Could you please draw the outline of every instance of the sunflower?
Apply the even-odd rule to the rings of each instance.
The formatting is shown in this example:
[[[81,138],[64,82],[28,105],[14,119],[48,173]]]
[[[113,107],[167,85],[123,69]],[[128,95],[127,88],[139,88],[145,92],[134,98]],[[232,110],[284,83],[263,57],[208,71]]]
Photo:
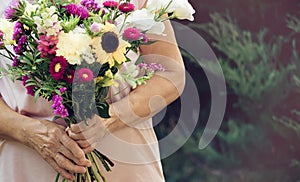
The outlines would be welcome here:
[[[99,62],[102,64],[108,62],[110,66],[111,67],[115,65],[115,61],[119,64],[120,64],[126,61],[126,57],[125,56],[127,47],[130,47],[130,44],[122,39],[123,38],[120,38],[119,32],[117,28],[114,24],[106,23],[102,28],[102,35],[93,39],[91,45],[93,48],[97,57],[97,62]]]

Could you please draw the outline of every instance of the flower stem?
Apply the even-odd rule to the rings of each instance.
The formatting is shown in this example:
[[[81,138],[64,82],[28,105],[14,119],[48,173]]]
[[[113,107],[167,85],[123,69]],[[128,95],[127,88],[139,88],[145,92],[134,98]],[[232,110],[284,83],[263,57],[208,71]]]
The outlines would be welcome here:
[[[106,180],[104,176],[101,171],[100,167],[96,158],[96,156],[94,152],[91,152],[91,156],[95,163],[97,169],[99,173],[99,174],[101,177],[103,181],[104,182],[106,182]]]
[[[91,168],[97,181],[98,182],[100,182],[100,179],[98,175],[97,176],[97,171],[98,171],[102,179],[102,176],[99,171],[100,170],[97,170],[93,164],[97,163],[97,161],[95,161],[90,152],[89,154],[87,154],[88,159],[92,162]]]
[[[91,177],[88,171],[88,168],[86,168],[86,173],[85,174],[87,182],[91,182]]]
[[[60,175],[60,173],[57,173],[57,175],[55,179],[55,182],[58,182]]]

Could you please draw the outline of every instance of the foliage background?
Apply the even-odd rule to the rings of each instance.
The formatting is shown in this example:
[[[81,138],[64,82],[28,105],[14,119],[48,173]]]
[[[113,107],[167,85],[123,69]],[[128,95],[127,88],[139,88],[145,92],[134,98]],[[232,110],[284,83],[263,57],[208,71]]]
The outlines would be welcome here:
[[[257,182],[295,182],[300,181],[300,76],[299,70],[300,66],[300,2],[296,0],[221,0],[217,1],[201,0],[191,0],[197,12],[195,23],[183,22],[196,31],[210,44],[217,56],[224,72],[228,89],[226,114],[219,132],[210,145],[203,150],[198,150],[198,143],[210,111],[210,92],[206,77],[201,67],[196,64],[194,58],[182,50],[186,68],[193,77],[200,95],[201,111],[198,124],[193,134],[184,146],[171,156],[163,160],[163,165],[167,182],[197,182],[201,181],[208,182],[220,181]],[[161,138],[168,134],[176,124],[180,107],[180,101],[178,100],[169,106],[163,121],[155,127],[158,137]]]

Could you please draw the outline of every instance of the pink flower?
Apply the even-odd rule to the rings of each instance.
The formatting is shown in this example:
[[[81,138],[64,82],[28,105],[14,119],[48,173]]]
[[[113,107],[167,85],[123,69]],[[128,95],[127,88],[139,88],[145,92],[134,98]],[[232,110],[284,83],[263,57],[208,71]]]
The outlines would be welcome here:
[[[84,6],[73,3],[70,4],[66,6],[65,6],[67,13],[71,14],[72,15],[80,17],[80,19],[83,19],[81,20],[88,18],[90,15],[88,9],[85,7]]]
[[[149,39],[147,35],[143,34],[142,33],[143,43],[147,44],[145,43],[148,43]]]
[[[93,73],[90,69],[86,68],[81,68],[78,72],[78,76],[81,82],[83,82],[83,83],[92,81],[94,77]]]
[[[133,11],[135,8],[134,4],[126,2],[121,4],[120,3],[119,10],[122,12],[127,13]]]
[[[123,38],[126,40],[131,41],[135,41],[140,39],[141,38],[141,34],[139,30],[135,28],[128,28],[124,31],[123,36]]]
[[[56,53],[57,48],[56,46],[58,42],[58,37],[56,36],[52,36],[54,35],[50,36],[42,35],[40,36],[40,40],[37,40],[37,41],[39,45],[38,44],[38,49],[41,54],[41,57],[47,57],[49,55],[55,55]]]
[[[90,27],[90,30],[94,33],[99,33],[101,30],[101,28],[98,23],[94,22]]]
[[[53,58],[50,64],[50,73],[52,77],[56,80],[60,80],[63,79],[64,74],[66,69],[67,69],[68,65],[68,64],[65,58],[61,56]]]
[[[113,9],[117,8],[119,4],[118,3],[118,2],[111,0],[107,0],[109,1],[105,1],[103,4],[104,7]]]

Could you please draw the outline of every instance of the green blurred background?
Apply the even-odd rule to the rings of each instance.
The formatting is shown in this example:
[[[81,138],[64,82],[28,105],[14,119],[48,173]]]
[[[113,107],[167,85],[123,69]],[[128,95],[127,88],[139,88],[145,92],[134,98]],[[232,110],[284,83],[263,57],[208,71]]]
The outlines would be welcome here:
[[[221,65],[226,79],[227,89],[227,106],[225,116],[220,129],[217,135],[207,148],[202,150],[198,149],[198,143],[210,113],[210,89],[205,75],[202,68],[196,64],[194,58],[182,49],[182,51],[187,71],[192,75],[197,86],[200,97],[201,107],[198,124],[193,134],[182,148],[162,161],[167,182],[245,182],[295,182],[300,181],[300,60],[300,0],[190,0],[197,12],[194,22],[182,22],[189,26],[205,39],[211,46],[216,54]],[[180,99],[169,106],[163,121],[155,127],[159,138],[163,138],[173,129],[176,124],[180,110]]]

